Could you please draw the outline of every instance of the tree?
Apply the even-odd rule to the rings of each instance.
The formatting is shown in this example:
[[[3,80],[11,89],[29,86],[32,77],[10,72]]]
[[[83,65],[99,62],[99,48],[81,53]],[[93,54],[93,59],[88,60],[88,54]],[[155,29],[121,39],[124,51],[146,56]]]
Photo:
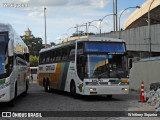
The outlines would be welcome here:
[[[38,60],[39,52],[43,47],[42,42],[42,38],[38,38],[40,37],[36,38],[33,36],[30,37],[26,36],[21,36],[21,37],[27,46],[28,46],[30,54],[30,66],[37,66],[38,64]]]
[[[30,66],[38,66],[38,59],[40,59],[36,56],[30,55],[30,59],[29,57],[30,62]]]
[[[34,38],[28,38],[30,39],[26,38],[28,39],[23,39],[27,46],[28,46],[30,54],[34,56],[38,56],[39,55],[39,51],[43,48],[42,42],[42,38],[37,37],[39,38],[32,37]]]

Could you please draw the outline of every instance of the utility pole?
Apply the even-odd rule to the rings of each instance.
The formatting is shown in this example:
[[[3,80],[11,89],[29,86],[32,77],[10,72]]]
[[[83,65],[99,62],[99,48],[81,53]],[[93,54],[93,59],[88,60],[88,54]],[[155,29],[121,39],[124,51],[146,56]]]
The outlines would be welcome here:
[[[115,14],[113,17],[113,30],[116,31],[118,30],[118,25],[117,12],[117,0],[113,0],[113,14]]]
[[[151,0],[153,1],[151,2],[148,10],[148,30],[149,34],[148,32],[149,38],[148,36],[149,42],[149,57],[152,57],[152,47],[151,34],[151,23],[150,14],[150,10],[152,5],[155,0]]]
[[[47,41],[46,28],[46,11],[45,13],[46,9],[45,7],[44,10],[44,18],[45,30],[45,49],[47,46]]]

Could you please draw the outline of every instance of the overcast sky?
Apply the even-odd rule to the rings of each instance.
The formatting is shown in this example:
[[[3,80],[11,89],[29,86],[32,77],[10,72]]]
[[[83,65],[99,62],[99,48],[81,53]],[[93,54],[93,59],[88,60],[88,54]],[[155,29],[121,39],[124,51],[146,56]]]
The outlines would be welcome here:
[[[24,35],[24,31],[28,27],[29,27],[35,37],[41,37],[43,40],[43,44],[44,42],[44,7],[46,7],[47,25],[47,39],[48,43],[52,42],[56,42],[57,43],[59,38],[63,38],[66,37],[66,32],[69,36],[70,35],[75,32],[74,28],[67,31],[70,28],[76,26],[76,24],[82,24],[91,21],[100,19],[104,16],[108,14],[112,14],[112,3],[113,0],[1,0],[0,3],[0,23],[9,23],[12,25],[19,35]],[[118,13],[119,13],[125,9],[125,8],[143,4],[145,0],[118,0]],[[104,20],[102,24],[102,32],[106,32],[113,31],[113,16],[109,16],[104,19]],[[91,24],[96,26],[97,27],[90,26],[89,32],[92,32],[99,33],[99,31],[96,27],[100,28],[98,22],[94,22]],[[121,18],[121,22],[123,23],[124,21],[135,9],[130,9],[123,14]],[[85,31],[85,27],[81,27],[82,32],[84,29]]]

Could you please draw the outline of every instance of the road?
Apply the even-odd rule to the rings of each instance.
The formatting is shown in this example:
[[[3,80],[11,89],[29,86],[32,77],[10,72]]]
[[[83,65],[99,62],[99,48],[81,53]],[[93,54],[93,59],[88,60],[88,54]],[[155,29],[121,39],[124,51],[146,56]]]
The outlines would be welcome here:
[[[17,98],[15,107],[10,107],[5,104],[0,104],[0,110],[3,111],[127,111],[129,107],[133,107],[138,105],[137,102],[139,97],[137,93],[133,92],[132,92],[128,95],[114,95],[112,99],[108,99],[104,96],[81,96],[77,99],[74,98],[69,94],[65,92],[58,92],[52,91],[54,92],[48,93],[44,92],[44,88],[35,83],[32,83],[28,92],[28,94],[25,98],[21,96]]]

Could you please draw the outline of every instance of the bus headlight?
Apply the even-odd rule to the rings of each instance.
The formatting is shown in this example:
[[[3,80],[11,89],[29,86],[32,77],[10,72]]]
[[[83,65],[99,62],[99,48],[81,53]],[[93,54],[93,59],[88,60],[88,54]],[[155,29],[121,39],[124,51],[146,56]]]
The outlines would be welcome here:
[[[128,88],[122,88],[122,90],[127,91],[128,91]]]
[[[96,88],[90,88],[89,91],[91,92],[95,92],[96,90]]]

